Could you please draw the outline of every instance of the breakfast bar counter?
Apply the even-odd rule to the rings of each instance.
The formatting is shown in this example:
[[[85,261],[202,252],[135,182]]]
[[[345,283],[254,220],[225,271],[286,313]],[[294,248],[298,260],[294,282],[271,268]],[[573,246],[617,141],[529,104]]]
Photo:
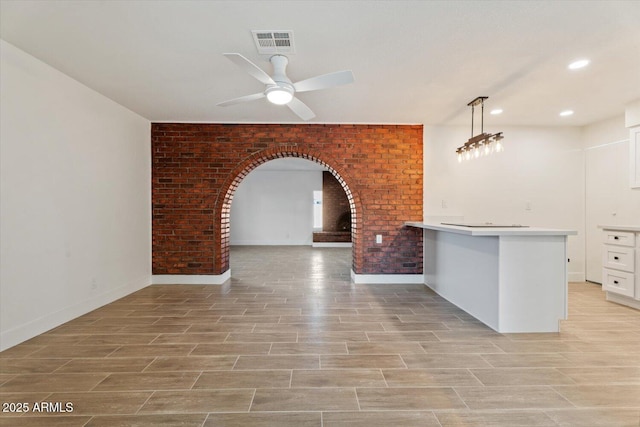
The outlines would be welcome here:
[[[441,296],[500,333],[559,332],[559,320],[567,319],[567,240],[569,235],[577,235],[576,231],[510,225],[474,224],[451,225],[439,223],[406,222],[405,226],[424,229],[424,272],[426,285]]]

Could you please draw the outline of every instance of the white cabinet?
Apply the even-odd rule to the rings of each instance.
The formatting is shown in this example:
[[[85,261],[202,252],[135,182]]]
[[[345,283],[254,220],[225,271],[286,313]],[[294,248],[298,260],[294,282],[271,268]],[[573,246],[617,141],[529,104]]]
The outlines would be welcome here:
[[[602,260],[603,268],[603,290],[607,292],[607,300],[640,309],[640,227],[606,226],[602,226],[604,233],[603,256]]]
[[[608,292],[622,295],[633,298],[635,294],[634,274],[616,270],[605,268],[603,272],[603,289]]]
[[[610,244],[618,246],[635,247],[635,232],[615,230],[604,229],[604,241],[606,244]]]
[[[635,270],[635,264],[634,260],[635,252],[634,248],[625,247],[610,245],[604,245],[603,258],[603,267],[609,269],[622,270],[633,274]]]

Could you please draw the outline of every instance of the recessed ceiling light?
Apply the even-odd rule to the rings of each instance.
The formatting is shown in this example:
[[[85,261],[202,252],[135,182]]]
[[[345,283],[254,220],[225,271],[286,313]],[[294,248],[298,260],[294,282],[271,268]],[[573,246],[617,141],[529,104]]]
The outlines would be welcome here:
[[[493,115],[498,115],[502,113],[503,111],[502,109],[496,108],[498,109],[494,109],[490,111],[490,114]]]
[[[574,111],[570,110],[565,110],[559,113],[559,115],[563,117],[570,116],[574,114]]]
[[[568,68],[572,70],[576,70],[587,66],[590,62],[588,59],[580,59],[582,60],[577,60],[569,64]]]

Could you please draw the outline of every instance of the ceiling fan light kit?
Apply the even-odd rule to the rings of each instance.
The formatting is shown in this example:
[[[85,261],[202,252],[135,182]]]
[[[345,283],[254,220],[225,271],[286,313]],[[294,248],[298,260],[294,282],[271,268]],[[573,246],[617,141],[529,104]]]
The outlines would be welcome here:
[[[289,103],[293,98],[293,94],[294,92],[292,87],[280,86],[271,86],[266,89],[265,93],[268,101],[276,105],[285,105]]]
[[[285,105],[300,118],[306,121],[315,117],[313,111],[294,95],[298,92],[303,92],[327,89],[333,87],[351,83],[355,80],[350,70],[335,72],[314,77],[294,83],[286,76],[286,69],[288,62],[288,57],[279,54],[271,56],[270,61],[273,67],[273,75],[271,76],[245,57],[238,53],[225,53],[226,57],[253,77],[265,85],[265,91],[244,96],[219,103],[217,105],[223,107],[264,98],[273,104],[280,105]]]

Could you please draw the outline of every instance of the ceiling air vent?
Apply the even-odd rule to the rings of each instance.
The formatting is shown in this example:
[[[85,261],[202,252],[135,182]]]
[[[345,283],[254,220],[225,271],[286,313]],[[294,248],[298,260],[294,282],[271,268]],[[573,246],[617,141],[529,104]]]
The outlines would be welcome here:
[[[261,31],[253,30],[252,34],[259,54],[294,54],[295,50],[293,38],[293,31]]]

